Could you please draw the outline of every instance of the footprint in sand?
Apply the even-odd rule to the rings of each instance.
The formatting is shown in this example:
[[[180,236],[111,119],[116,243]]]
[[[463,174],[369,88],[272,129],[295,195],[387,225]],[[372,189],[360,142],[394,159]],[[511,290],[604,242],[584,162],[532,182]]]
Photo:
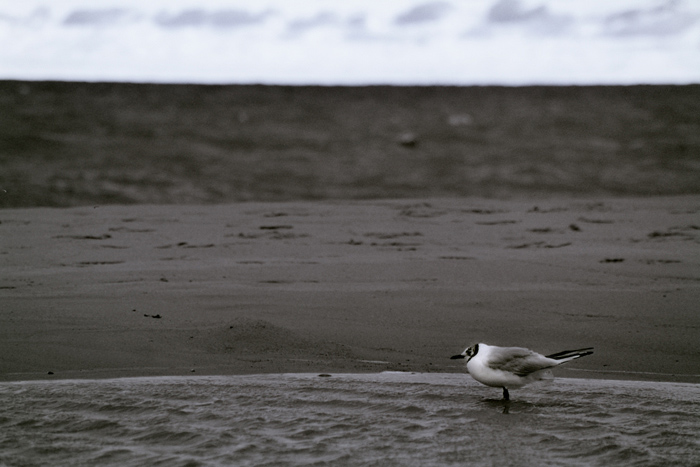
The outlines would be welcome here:
[[[65,238],[83,240],[100,240],[109,239],[113,237],[109,234],[105,234],[101,235],[60,235],[52,237],[54,238]]]
[[[497,221],[487,221],[475,222],[475,224],[479,225],[490,226],[501,225],[516,224],[520,222],[521,221],[515,220],[499,220]]]
[[[555,248],[561,248],[569,246],[573,243],[569,242],[566,242],[558,244],[550,244],[543,241],[539,241],[537,242],[533,242],[516,245],[509,246],[506,248],[515,249],[540,248],[552,249]]]

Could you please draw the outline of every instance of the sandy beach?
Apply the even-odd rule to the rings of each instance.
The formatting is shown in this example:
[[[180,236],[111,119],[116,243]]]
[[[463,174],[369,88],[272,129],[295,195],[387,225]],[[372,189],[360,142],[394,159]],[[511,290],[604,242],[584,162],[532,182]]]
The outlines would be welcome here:
[[[469,198],[396,200],[247,203],[216,205],[156,205],[5,209],[0,212],[0,379],[91,378],[149,375],[230,374],[282,372],[373,372],[392,370],[427,372],[464,372],[449,356],[476,342],[526,346],[543,353],[593,345],[595,354],[558,369],[556,376],[594,378],[700,382],[700,313],[700,196],[502,200]]]

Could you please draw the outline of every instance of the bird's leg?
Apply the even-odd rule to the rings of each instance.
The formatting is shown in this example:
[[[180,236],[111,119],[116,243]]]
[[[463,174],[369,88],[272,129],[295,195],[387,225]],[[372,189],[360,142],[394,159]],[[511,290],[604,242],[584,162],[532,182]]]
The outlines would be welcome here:
[[[506,387],[503,387],[503,400],[507,401],[511,400],[509,398],[509,393]]]

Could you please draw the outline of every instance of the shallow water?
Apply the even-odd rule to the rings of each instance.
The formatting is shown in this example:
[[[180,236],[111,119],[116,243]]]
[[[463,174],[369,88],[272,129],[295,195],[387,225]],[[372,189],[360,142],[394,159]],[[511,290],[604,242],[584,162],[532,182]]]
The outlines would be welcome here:
[[[426,465],[698,465],[700,461],[700,386],[690,384],[570,379],[556,379],[551,385],[512,390],[510,403],[499,400],[500,390],[479,385],[464,374],[439,374],[380,373],[321,376],[312,374],[135,378],[104,380],[76,380],[0,383],[0,465]]]

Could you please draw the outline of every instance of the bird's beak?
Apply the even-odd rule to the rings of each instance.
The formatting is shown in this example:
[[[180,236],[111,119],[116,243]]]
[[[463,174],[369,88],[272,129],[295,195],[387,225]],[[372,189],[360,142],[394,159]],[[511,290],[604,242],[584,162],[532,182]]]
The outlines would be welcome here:
[[[457,354],[459,355],[455,355],[449,358],[453,359],[461,359],[465,358],[465,355],[463,354]]]

